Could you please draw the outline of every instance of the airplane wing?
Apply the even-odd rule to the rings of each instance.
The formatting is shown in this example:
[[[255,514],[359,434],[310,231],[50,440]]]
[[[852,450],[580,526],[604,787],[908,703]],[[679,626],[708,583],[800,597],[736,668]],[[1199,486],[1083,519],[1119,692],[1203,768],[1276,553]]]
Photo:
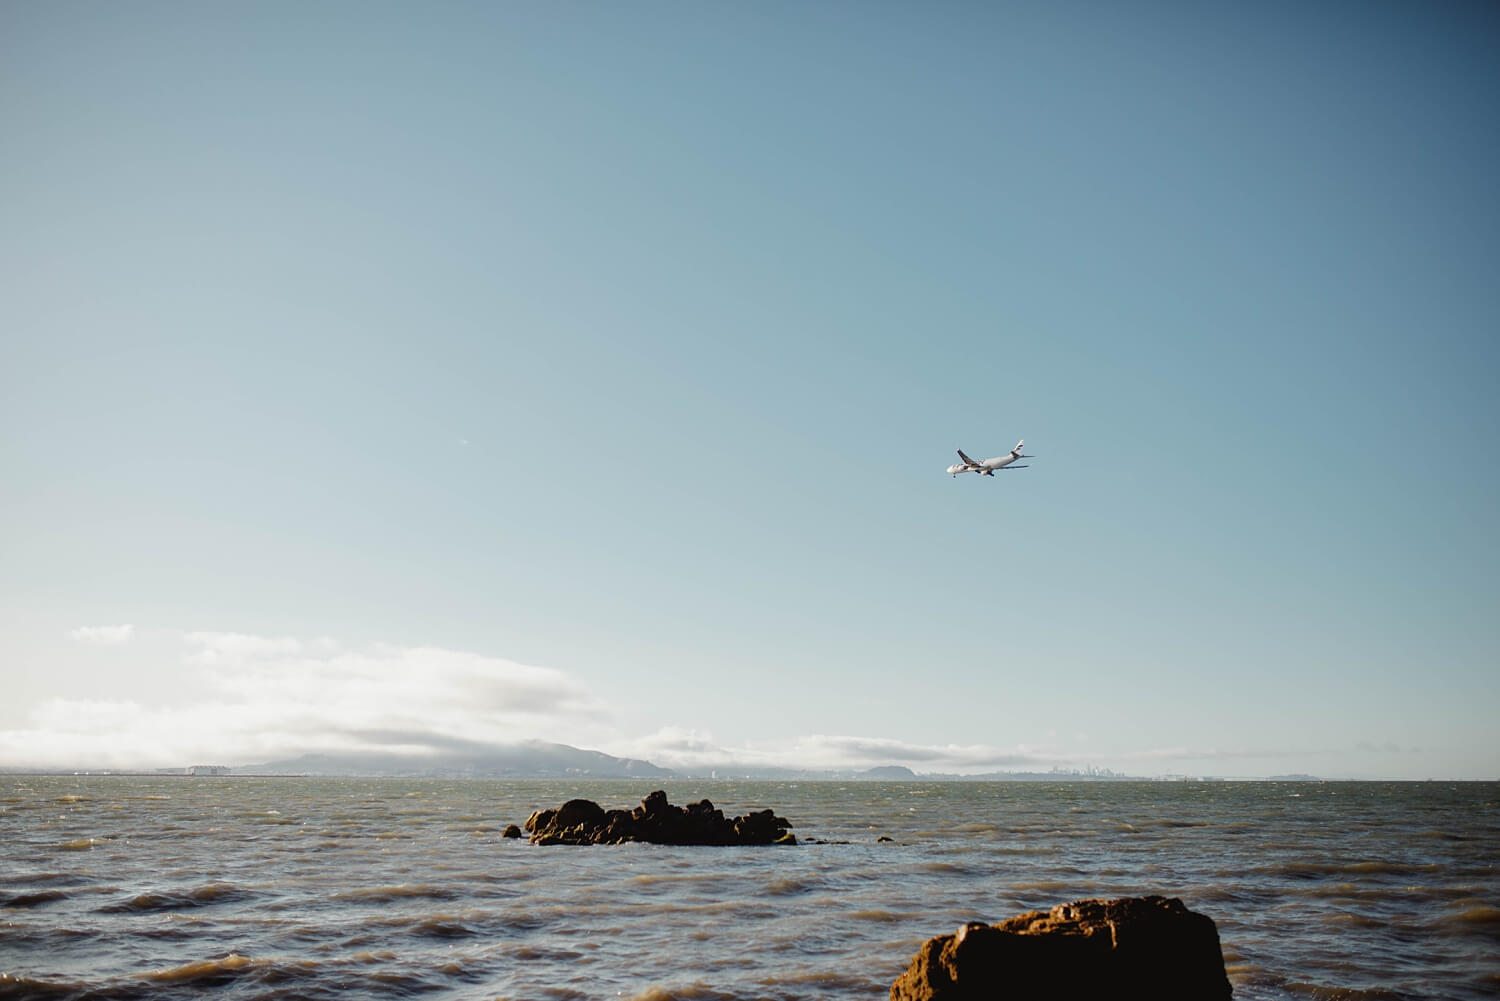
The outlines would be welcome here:
[[[979,464],[967,456],[961,449],[956,452],[964,463],[969,466],[976,466]]]
[[[1011,464],[999,468],[993,471],[1006,471],[1016,469],[1030,468],[1028,465],[1017,465]]]

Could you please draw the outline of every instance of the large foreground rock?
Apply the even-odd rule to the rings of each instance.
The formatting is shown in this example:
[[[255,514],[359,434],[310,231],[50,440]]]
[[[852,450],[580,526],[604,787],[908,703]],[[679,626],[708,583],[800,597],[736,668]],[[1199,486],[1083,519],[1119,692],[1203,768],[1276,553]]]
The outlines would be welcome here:
[[[969,1001],[1032,998],[1078,999],[1148,997],[1156,1001],[1219,1001],[1232,996],[1214,921],[1187,909],[1179,899],[1153,896],[1143,898],[1093,899],[1058,905],[1049,912],[1032,911],[996,924],[969,923],[955,934],[928,939],[890,990],[891,1001]]]
[[[523,824],[532,844],[615,844],[633,841],[672,845],[748,845],[797,844],[790,830],[791,824],[768,809],[729,819],[707,799],[681,807],[670,805],[664,791],[654,791],[632,810],[605,810],[592,800],[574,799],[557,808],[534,812]]]

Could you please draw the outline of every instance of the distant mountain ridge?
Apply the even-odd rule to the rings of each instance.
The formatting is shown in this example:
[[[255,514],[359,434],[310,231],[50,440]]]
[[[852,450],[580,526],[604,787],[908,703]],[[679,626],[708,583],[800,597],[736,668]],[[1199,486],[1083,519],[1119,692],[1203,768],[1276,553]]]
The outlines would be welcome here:
[[[1133,776],[1102,769],[1054,769],[1044,772],[999,771],[976,774],[917,772],[903,765],[888,764],[862,768],[747,766],[731,762],[711,763],[677,769],[661,767],[644,759],[624,758],[564,744],[536,740],[502,744],[430,735],[386,731],[359,735],[390,746],[425,747],[428,751],[350,751],[311,753],[262,763],[232,766],[102,766],[85,763],[67,767],[17,767],[0,765],[0,774],[193,775],[455,778],[704,780],[735,781],[852,781],[937,783],[964,782],[1271,781],[1329,781],[1311,774],[1236,777],[1171,775]]]
[[[360,751],[315,753],[271,762],[234,767],[233,774],[300,775],[374,777],[439,777],[554,778],[582,777],[601,778],[666,778],[674,773],[643,760],[616,757],[603,753],[562,744],[533,741],[510,745],[487,745],[428,753],[403,753]]]
[[[1108,781],[1131,780],[1128,776],[1096,771],[994,772],[975,775],[917,773],[902,765],[885,765],[862,769],[831,769],[724,765],[677,769],[664,768],[642,759],[623,758],[559,743],[529,741],[505,746],[452,740],[427,752],[356,751],[313,753],[276,761],[233,767],[231,774],[384,777],[477,778],[699,779],[779,781],[814,781],[823,780],[907,782],[1044,781]]]

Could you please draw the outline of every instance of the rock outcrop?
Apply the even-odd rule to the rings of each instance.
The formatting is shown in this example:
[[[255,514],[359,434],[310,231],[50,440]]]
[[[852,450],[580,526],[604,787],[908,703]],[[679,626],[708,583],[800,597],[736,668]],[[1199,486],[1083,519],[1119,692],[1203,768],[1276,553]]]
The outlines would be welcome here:
[[[1179,899],[1153,896],[1143,898],[1091,899],[1055,906],[1050,912],[1032,911],[996,924],[968,923],[955,934],[928,939],[890,990],[891,1001],[971,1001],[1042,997],[1064,998],[1149,997],[1156,1001],[1220,1001],[1232,996],[1215,924],[1210,918],[1187,909]]]
[[[573,799],[556,808],[534,812],[523,825],[534,845],[570,844],[575,845],[645,842],[670,845],[749,845],[796,844],[796,837],[790,833],[791,824],[768,809],[729,819],[707,799],[681,807],[670,805],[664,791],[654,791],[632,810],[606,810],[591,800]]]

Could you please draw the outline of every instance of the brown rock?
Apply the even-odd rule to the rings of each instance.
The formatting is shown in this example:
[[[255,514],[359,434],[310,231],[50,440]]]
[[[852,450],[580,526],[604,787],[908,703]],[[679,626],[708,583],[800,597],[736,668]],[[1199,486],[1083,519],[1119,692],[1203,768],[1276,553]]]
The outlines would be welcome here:
[[[603,822],[605,812],[596,802],[584,799],[574,799],[566,802],[557,810],[552,823],[568,828],[583,825],[592,826]]]
[[[1211,918],[1188,910],[1180,900],[1152,896],[1144,898],[1093,899],[1055,906],[1050,912],[1033,911],[992,925],[972,921],[953,934],[929,939],[890,989],[890,1001],[996,1001],[1040,995],[1061,998],[1124,996],[1152,997],[1155,1001],[1219,1001],[1231,997],[1216,928]]]
[[[509,839],[518,839],[522,836],[522,832],[521,828],[514,824],[510,824],[503,829],[502,838]]]
[[[555,810],[536,811],[524,823],[533,844],[614,844],[636,841],[673,845],[748,845],[797,844],[788,822],[768,809],[729,819],[707,799],[681,807],[671,806],[663,790],[650,793],[635,810],[605,810],[590,800],[571,800]]]

